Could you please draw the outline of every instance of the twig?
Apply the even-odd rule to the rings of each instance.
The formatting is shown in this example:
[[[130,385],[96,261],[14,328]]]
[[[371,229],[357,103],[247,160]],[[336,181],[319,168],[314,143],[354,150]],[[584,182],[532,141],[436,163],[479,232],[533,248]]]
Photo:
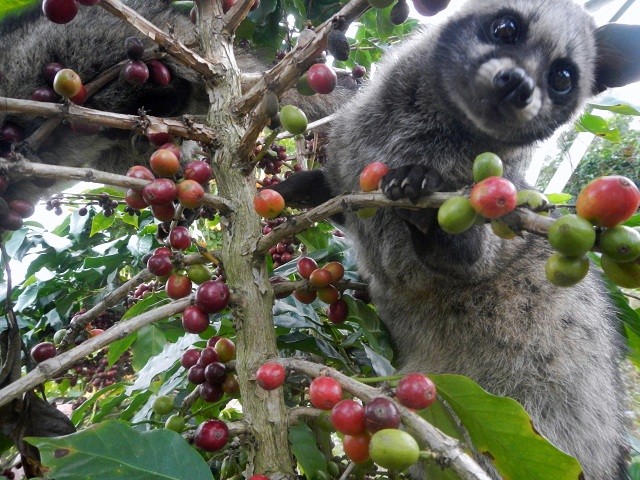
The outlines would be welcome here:
[[[87,340],[76,347],[55,357],[38,364],[36,368],[20,379],[0,390],[0,406],[4,405],[47,380],[55,378],[58,374],[67,370],[78,361],[118,340],[122,339],[145,326],[180,312],[190,304],[192,300],[190,297],[175,301],[147,312],[116,325],[106,330],[101,334]]]
[[[307,127],[307,131],[312,130],[330,123],[336,118],[336,114],[332,114],[311,123]],[[288,132],[283,132],[277,135],[276,140],[278,140],[295,137],[294,135]]]
[[[164,131],[176,136],[213,145],[216,141],[213,129],[201,124],[192,123],[188,125],[181,119],[146,116],[118,114],[82,107],[71,103],[61,104],[16,99],[5,97],[0,97],[0,111],[34,116],[53,117],[74,121],[83,121],[107,127],[144,133],[150,127],[158,131]]]
[[[208,80],[216,80],[220,74],[218,67],[188,48],[180,41],[167,34],[135,11],[118,0],[103,0],[98,4],[103,8],[117,17],[124,20],[135,28],[140,32],[151,39],[159,45],[178,61],[184,65],[203,75]]]
[[[111,185],[126,188],[141,189],[151,181],[104,172],[98,170],[87,168],[65,167],[33,162],[27,160],[19,154],[13,154],[18,160],[10,160],[0,159],[0,171],[7,173],[11,173],[27,177],[61,178],[75,180]],[[222,212],[226,212],[233,209],[232,203],[225,198],[206,193],[201,204],[210,206]]]
[[[317,290],[318,289],[309,285],[309,281],[305,279],[295,281],[277,283],[273,285],[274,294],[279,295],[292,292],[299,289]],[[337,290],[342,291],[350,289],[363,291],[367,290],[368,286],[367,283],[346,281],[340,281],[333,285]]]
[[[224,33],[228,35],[233,35],[240,24],[245,18],[256,0],[238,0],[229,10],[224,16],[222,20],[224,25]]]
[[[361,383],[333,369],[320,364],[289,358],[277,360],[284,366],[313,377],[324,375],[336,379],[346,391],[367,402],[374,398],[384,396],[396,405],[400,412],[402,421],[405,427],[415,435],[423,439],[432,451],[446,459],[449,466],[464,480],[490,480],[490,478],[474,460],[463,451],[458,440],[446,435],[415,413],[400,404],[393,399],[386,396],[379,390]]]
[[[349,464],[343,473],[339,480],[346,480],[348,479],[350,474],[355,467],[357,465],[353,462],[350,462]]]

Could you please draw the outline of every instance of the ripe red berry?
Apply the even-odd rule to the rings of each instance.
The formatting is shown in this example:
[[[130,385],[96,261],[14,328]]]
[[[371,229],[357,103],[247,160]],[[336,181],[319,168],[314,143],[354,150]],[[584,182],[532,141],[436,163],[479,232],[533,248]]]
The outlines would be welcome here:
[[[202,351],[199,359],[198,364],[204,367],[212,363],[221,361],[214,347],[206,346]]]
[[[346,456],[353,462],[357,464],[366,463],[369,459],[369,453],[370,435],[367,433],[359,435],[345,435],[343,442],[343,448]]]
[[[330,377],[316,377],[311,383],[309,389],[309,396],[311,404],[316,408],[324,410],[330,410],[342,399],[342,387],[338,381]]]
[[[310,274],[309,279],[309,284],[316,288],[320,288],[325,287],[331,283],[333,277],[331,273],[327,270],[319,268],[315,270]]]
[[[328,285],[318,289],[317,294],[318,299],[327,304],[332,304],[338,301],[340,293],[333,285]]]
[[[578,196],[576,203],[576,211],[579,216],[588,220],[596,225],[611,228],[626,220],[635,213],[640,205],[640,192],[637,186],[628,178],[621,176],[606,176],[597,178],[584,187]]]
[[[152,82],[156,84],[161,86],[165,86],[169,84],[171,80],[171,74],[169,70],[165,64],[158,60],[152,59],[154,60],[150,60],[146,63],[149,70],[150,78]]]
[[[202,185],[194,180],[186,179],[178,183],[177,188],[178,190],[177,194],[180,204],[187,208],[194,209],[200,206],[205,193]]]
[[[346,319],[348,315],[348,305],[344,299],[340,299],[329,305],[328,312],[328,317],[331,322],[335,324],[339,324],[343,323]]]
[[[205,377],[206,381],[212,384],[222,384],[226,378],[227,374],[226,368],[224,364],[220,362],[213,362],[205,367]]]
[[[199,425],[194,436],[194,444],[199,448],[206,451],[217,451],[224,447],[228,440],[229,432],[227,425],[221,420],[213,419],[215,420],[208,420]]]
[[[60,97],[56,93],[51,87],[46,86],[44,87],[40,87],[33,91],[31,95],[31,100],[36,101],[52,103],[58,102]]]
[[[207,162],[201,161],[194,161],[185,166],[184,177],[186,179],[193,180],[203,185],[207,183],[211,180],[212,176],[212,171],[210,166]]]
[[[401,404],[411,409],[418,410],[426,408],[435,402],[436,398],[436,388],[434,383],[429,378],[422,374],[418,373],[411,373],[406,375],[398,383],[396,389],[396,398]]]
[[[175,213],[175,207],[172,203],[167,204],[151,206],[151,210],[153,217],[162,222],[169,222],[174,219]]]
[[[77,94],[71,97],[70,96],[71,103],[72,102],[78,105],[83,105],[86,101],[88,97],[88,93],[86,88],[85,85],[81,84],[80,89]]]
[[[173,274],[168,277],[165,287],[165,290],[169,298],[176,300],[187,297],[191,293],[192,287],[192,283],[188,276],[181,274]]]
[[[210,403],[214,403],[220,400],[223,396],[224,392],[220,384],[213,384],[206,381],[198,386],[198,392],[201,398],[206,402]]]
[[[318,93],[323,94],[331,93],[335,88],[337,84],[337,75],[333,69],[325,64],[319,63],[321,64],[315,64],[310,67],[307,72],[307,81],[310,87]]]
[[[209,325],[209,319],[207,314],[202,311],[198,306],[187,306],[183,312],[182,317],[182,324],[185,331],[189,333],[199,334],[205,331]],[[198,357],[196,361],[200,358],[200,352],[198,352]]]
[[[331,283],[334,284],[340,281],[344,276],[345,269],[343,265],[339,262],[334,261],[326,264],[322,268],[329,271],[332,275],[332,279]]]
[[[201,384],[205,382],[205,378],[204,373],[205,367],[199,363],[198,363],[190,367],[188,371],[187,376],[188,381],[192,383],[197,385]]]
[[[310,304],[314,302],[317,297],[317,291],[313,290],[302,289],[298,289],[293,292],[294,297],[300,302],[306,304]]]
[[[387,429],[392,429],[399,428],[401,420],[400,413],[395,404],[388,399],[383,397],[377,397],[365,405],[365,424],[367,429],[370,433],[374,433],[380,430]]]
[[[226,308],[229,301],[230,293],[226,284],[216,280],[210,280],[201,284],[196,291],[195,302],[202,310],[208,313],[216,313]]]
[[[139,86],[143,84],[148,80],[149,76],[149,70],[146,64],[139,60],[129,60],[124,67],[123,72],[124,79],[130,84],[134,86]]]
[[[172,177],[180,170],[180,162],[174,153],[167,149],[158,149],[150,156],[150,164],[152,171],[161,177]]]
[[[143,179],[152,181],[155,180],[155,176],[150,170],[143,166],[137,165],[132,167],[127,171],[126,176],[134,178]]]
[[[42,342],[37,344],[31,349],[30,354],[33,360],[37,363],[39,363],[54,357],[56,356],[57,352],[56,348],[54,344],[50,342]]]
[[[315,260],[309,257],[300,257],[297,262],[297,272],[304,278],[308,280],[313,271],[319,268]]]
[[[250,477],[249,480],[270,480],[270,477],[260,474],[255,474]]]
[[[65,67],[62,64],[54,62],[46,64],[43,70],[43,75],[46,81],[51,85],[52,85],[56,74]]]
[[[168,142],[163,144],[157,149],[165,149],[171,151],[180,161],[181,157],[182,153],[181,154],[180,146],[176,144],[171,142]]]
[[[173,248],[180,250],[184,250],[188,249],[191,245],[191,239],[189,231],[186,227],[182,226],[176,226],[169,234],[169,242]]]
[[[475,184],[470,193],[469,201],[476,212],[486,218],[493,219],[500,217],[514,210],[517,203],[517,191],[514,185],[508,180],[504,178],[493,176],[485,179]]]
[[[380,180],[389,172],[389,168],[382,162],[372,162],[365,167],[361,173],[359,179],[360,187],[363,192],[367,192],[377,190],[379,187]]]
[[[171,203],[176,198],[177,192],[177,188],[174,182],[168,179],[160,178],[153,181],[145,186],[142,191],[142,195],[146,203],[152,206],[166,205]]]
[[[364,77],[366,73],[366,69],[364,66],[360,65],[355,65],[352,70],[352,76],[357,79],[362,78]]]
[[[183,354],[181,358],[181,364],[184,368],[188,369],[197,364],[200,357],[200,350],[193,348],[191,348],[186,350]]]
[[[269,219],[277,217],[285,207],[285,201],[281,194],[272,189],[264,189],[259,191],[253,201],[254,209],[260,216]]]
[[[74,19],[78,12],[78,8],[75,0],[44,0],[42,4],[42,10],[46,17],[51,21],[58,24],[64,24],[69,22]]]
[[[8,205],[9,209],[19,214],[21,218],[25,219],[30,217],[34,214],[35,210],[35,206],[31,201],[18,198],[16,198],[9,201]]]
[[[165,276],[169,274],[173,268],[173,264],[170,255],[159,255],[155,254],[148,258],[147,267],[152,274],[158,276]]]
[[[284,367],[280,364],[276,362],[267,362],[259,367],[256,373],[256,382],[263,390],[273,390],[279,387],[284,383],[286,375]]]
[[[128,189],[125,195],[125,203],[130,207],[139,210],[141,210],[147,207],[147,205],[142,196],[141,192],[133,189]]]
[[[154,145],[159,147],[164,144],[172,141],[172,135],[168,132],[159,131],[153,130],[150,127],[147,131],[146,135],[149,141]]]
[[[159,247],[154,250],[153,255],[164,255],[171,256],[172,254],[172,252],[170,248],[166,247]]]
[[[366,429],[365,422],[365,414],[364,407],[359,403],[350,399],[345,399],[336,404],[331,411],[331,421],[336,430],[346,435],[359,435],[365,433]]]

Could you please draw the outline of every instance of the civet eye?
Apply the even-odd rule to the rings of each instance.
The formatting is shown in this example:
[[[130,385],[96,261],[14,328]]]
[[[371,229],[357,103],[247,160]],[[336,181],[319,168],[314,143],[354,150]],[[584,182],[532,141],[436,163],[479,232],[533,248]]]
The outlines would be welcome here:
[[[569,92],[573,85],[573,74],[572,70],[568,67],[564,66],[559,66],[551,70],[548,79],[549,87],[557,93],[561,94],[565,94]]]
[[[513,16],[504,16],[493,21],[490,31],[494,41],[505,44],[514,44],[520,38],[520,26],[518,21]]]

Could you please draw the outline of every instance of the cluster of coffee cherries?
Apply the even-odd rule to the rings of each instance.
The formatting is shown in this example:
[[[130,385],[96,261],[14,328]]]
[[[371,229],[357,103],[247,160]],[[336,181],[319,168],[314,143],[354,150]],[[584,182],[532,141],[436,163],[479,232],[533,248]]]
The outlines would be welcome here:
[[[273,175],[281,173],[284,164],[287,160],[286,146],[273,143],[267,152],[264,153],[257,165],[268,175]],[[259,155],[264,147],[262,144],[258,144],[254,149],[254,154]]]
[[[309,400],[312,406],[318,409],[330,412],[329,418],[334,429],[344,435],[343,446],[346,456],[356,464],[362,464],[372,460],[378,465],[384,468],[401,471],[407,468],[417,461],[420,451],[417,443],[411,435],[399,429],[401,424],[401,414],[395,402],[386,397],[375,397],[365,404],[353,399],[343,399],[343,390],[341,384],[335,379],[329,376],[322,376],[313,379],[309,387]],[[395,398],[402,405],[413,410],[425,409],[436,401],[436,387],[428,377],[419,373],[409,373],[400,379],[395,390]],[[264,363],[256,372],[256,382],[262,389],[271,390],[279,388],[286,380],[286,371],[282,364],[276,361]]]
[[[555,220],[548,230],[548,242],[555,251],[548,259],[545,268],[547,279],[555,285],[567,287],[576,284],[586,276],[589,268],[589,261],[585,254],[591,250],[601,251],[600,263],[605,274],[617,285],[627,288],[640,288],[640,229],[621,224],[636,213],[640,205],[640,190],[629,178],[615,175],[596,178],[582,189],[576,201],[576,214],[565,215]]]
[[[171,82],[171,73],[167,66],[159,60],[153,59],[146,61],[142,61],[145,51],[143,43],[139,38],[133,36],[126,39],[124,45],[128,60],[123,68],[122,74],[125,81],[134,86],[138,86],[143,84],[150,80],[156,85],[165,86]]]
[[[23,226],[23,220],[32,216],[35,210],[34,204],[30,201],[25,199],[3,197],[6,191],[9,183],[6,177],[0,175],[0,230],[4,230],[13,231],[17,230]]]
[[[285,239],[269,249],[269,253],[272,257],[274,268],[276,268],[289,262],[293,259],[298,247],[301,243],[296,237]],[[262,224],[262,231],[263,235],[267,235],[276,227],[286,221],[286,217],[278,217],[273,219],[267,220]]]
[[[344,276],[344,266],[338,262],[330,262],[319,268],[315,260],[310,257],[304,256],[297,260],[297,273],[304,279],[308,281],[307,286],[294,291],[294,297],[299,301],[306,304],[310,304],[317,298],[329,305],[328,310],[328,317],[331,322],[337,324],[343,323],[346,319],[348,315],[348,307],[346,302],[341,296],[339,291],[335,286]]]

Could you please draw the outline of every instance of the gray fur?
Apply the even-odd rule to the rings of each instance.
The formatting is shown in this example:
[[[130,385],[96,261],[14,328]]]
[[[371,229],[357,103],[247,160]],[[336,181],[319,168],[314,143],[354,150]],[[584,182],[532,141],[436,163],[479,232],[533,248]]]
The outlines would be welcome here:
[[[53,24],[37,12],[0,23],[0,42],[3,46],[0,62],[0,96],[23,99],[28,99],[36,88],[46,84],[41,71],[45,65],[54,61],[76,70],[85,84],[98,77],[102,71],[126,59],[124,41],[129,36],[135,35],[142,39],[142,35],[101,8],[80,6],[80,11],[74,20],[64,25]],[[172,81],[167,87],[158,87],[149,82],[140,87],[132,87],[121,79],[106,86],[87,102],[88,107],[117,113],[136,114],[143,106],[148,114],[159,116],[202,115],[207,112],[209,104],[201,77],[167,56],[163,60],[172,71]],[[146,164],[152,150],[146,138],[122,130],[106,129],[98,135],[83,135],[72,132],[67,125],[60,125],[35,155],[47,163],[74,166],[89,166],[110,172],[123,173],[133,164]],[[193,43],[196,37],[196,28],[187,17],[176,12],[167,0],[127,0],[124,2],[167,32],[170,27],[176,37],[186,43]],[[352,78],[343,77],[335,94],[302,98],[295,92],[286,92],[281,102],[302,105],[311,119],[318,119],[331,113],[348,98],[357,87]],[[271,60],[258,58],[254,51],[239,47],[236,51],[238,65],[243,71],[255,73],[269,68]],[[7,197],[41,198],[48,192],[33,188],[29,181],[11,184]],[[15,115],[8,116],[0,111],[0,126],[6,119],[23,127],[27,135],[33,132],[44,120]],[[153,47],[152,42],[148,38],[144,41],[146,48]]]
[[[528,234],[514,240],[503,240],[492,234],[488,225],[476,226],[461,235],[448,235],[438,227],[433,210],[413,213],[381,208],[373,218],[361,219],[352,213],[346,215],[347,232],[354,241],[360,273],[369,281],[373,300],[394,341],[403,371],[466,374],[492,393],[517,398],[531,415],[537,430],[581,462],[587,480],[610,480],[622,478],[621,465],[626,446],[625,401],[618,368],[622,356],[614,309],[598,274],[592,271],[585,280],[570,288],[555,287],[546,280],[544,270],[550,250],[546,240]],[[470,185],[473,158],[484,150],[497,153],[505,163],[505,175],[521,187],[531,148],[577,114],[596,87],[596,28],[591,18],[578,6],[567,0],[473,0],[444,24],[422,33],[386,60],[371,85],[340,111],[331,131],[329,159],[324,170],[333,194],[358,190],[358,174],[371,161],[384,161],[396,176],[382,186],[386,194],[403,182],[398,178],[410,165],[421,165],[441,177],[439,190],[450,191]],[[535,89],[525,108],[515,108],[497,97],[481,68],[494,59],[503,65],[516,64],[535,81]],[[525,21],[526,35],[517,45],[498,46],[485,37],[492,18],[508,9]],[[551,62],[567,57],[580,77],[570,94],[557,101],[550,97],[547,79]],[[632,77],[638,80],[637,65]]]

